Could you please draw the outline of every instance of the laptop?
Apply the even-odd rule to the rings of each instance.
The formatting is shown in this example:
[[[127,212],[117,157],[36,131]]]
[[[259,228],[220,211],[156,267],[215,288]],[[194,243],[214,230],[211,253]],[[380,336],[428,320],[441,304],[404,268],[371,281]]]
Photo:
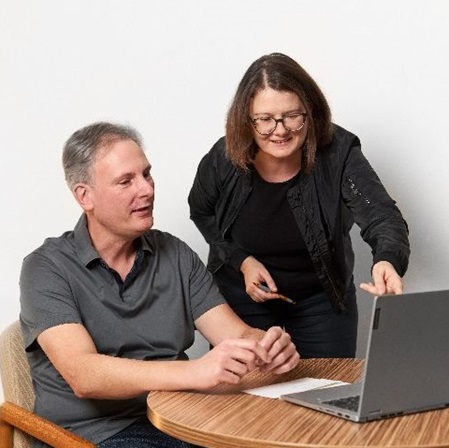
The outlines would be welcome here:
[[[449,407],[449,290],[380,296],[374,298],[363,377],[361,381],[355,383],[282,395],[281,399],[356,422],[364,422],[440,408]]]

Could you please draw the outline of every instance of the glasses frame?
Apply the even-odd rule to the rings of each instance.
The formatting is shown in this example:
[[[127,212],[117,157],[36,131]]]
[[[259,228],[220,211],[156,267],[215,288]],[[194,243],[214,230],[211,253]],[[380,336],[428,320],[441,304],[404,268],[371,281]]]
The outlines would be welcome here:
[[[250,119],[253,126],[255,130],[258,134],[266,136],[267,135],[271,135],[277,129],[277,125],[281,122],[284,128],[285,129],[290,132],[296,132],[302,129],[305,125],[307,120],[308,114],[299,112],[298,113],[294,113],[288,114],[281,118],[277,119],[273,117],[268,117],[272,120],[274,120],[275,124],[273,129],[269,132],[264,133],[260,132],[257,128],[257,121],[261,119],[260,118]],[[291,129],[285,125],[284,120],[289,117],[293,117],[291,116],[301,116],[305,119],[303,123],[299,128],[295,129]]]

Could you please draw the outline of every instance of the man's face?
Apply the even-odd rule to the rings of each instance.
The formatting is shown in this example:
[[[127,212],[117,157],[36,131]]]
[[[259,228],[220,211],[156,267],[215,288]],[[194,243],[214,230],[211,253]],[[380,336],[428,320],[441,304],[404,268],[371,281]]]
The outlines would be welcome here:
[[[99,150],[94,161],[92,181],[92,185],[88,188],[89,202],[89,207],[84,209],[88,215],[89,229],[104,236],[117,237],[127,239],[133,239],[151,228],[153,223],[154,183],[150,172],[151,166],[141,148],[133,140],[118,140]]]

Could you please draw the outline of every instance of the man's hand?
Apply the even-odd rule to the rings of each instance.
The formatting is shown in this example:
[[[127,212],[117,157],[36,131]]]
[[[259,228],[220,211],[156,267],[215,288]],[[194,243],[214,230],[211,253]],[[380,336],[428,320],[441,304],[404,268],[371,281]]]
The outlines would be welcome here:
[[[220,384],[238,384],[243,376],[258,367],[263,371],[269,371],[277,374],[287,372],[297,365],[299,356],[289,334],[284,331],[279,327],[273,327],[266,331],[248,326],[234,312],[228,304],[223,304],[211,309],[198,318],[195,322],[196,327],[215,348],[199,359],[191,361],[194,374],[189,373],[188,384],[193,380],[195,384],[194,388],[201,390],[208,390]]]
[[[238,384],[243,377],[248,373],[254,370],[259,365],[268,365],[272,362],[271,353],[276,355],[277,349],[269,350],[256,340],[248,339],[228,339],[219,344],[199,359],[189,362],[190,366],[190,375],[194,378],[196,390],[209,390],[221,384]],[[267,346],[271,343],[267,341]]]
[[[403,291],[403,287],[402,280],[391,263],[384,261],[380,261],[373,266],[372,273],[373,282],[365,283],[361,283],[360,287],[364,290],[374,295],[395,294],[401,294]]]
[[[298,364],[300,357],[294,344],[292,343],[290,335],[279,327],[272,327],[268,329],[260,343],[263,348],[267,350],[269,357],[272,360],[260,366],[260,370],[266,372],[272,372],[278,374],[287,372],[294,368]]]
[[[253,339],[230,339],[222,342],[199,359],[191,361],[190,375],[195,379],[195,390],[210,390],[222,384],[238,384],[244,376],[259,367],[264,372],[271,372],[278,374],[287,372],[297,365],[300,357],[289,335],[279,327],[271,327],[264,335],[260,341]]]

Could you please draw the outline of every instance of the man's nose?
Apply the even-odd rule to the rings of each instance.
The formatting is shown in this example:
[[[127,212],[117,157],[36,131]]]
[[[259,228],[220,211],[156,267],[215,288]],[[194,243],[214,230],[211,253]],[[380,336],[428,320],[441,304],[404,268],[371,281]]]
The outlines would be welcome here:
[[[139,190],[142,194],[152,196],[154,193],[154,182],[152,178],[148,178],[142,177],[139,183]]]

